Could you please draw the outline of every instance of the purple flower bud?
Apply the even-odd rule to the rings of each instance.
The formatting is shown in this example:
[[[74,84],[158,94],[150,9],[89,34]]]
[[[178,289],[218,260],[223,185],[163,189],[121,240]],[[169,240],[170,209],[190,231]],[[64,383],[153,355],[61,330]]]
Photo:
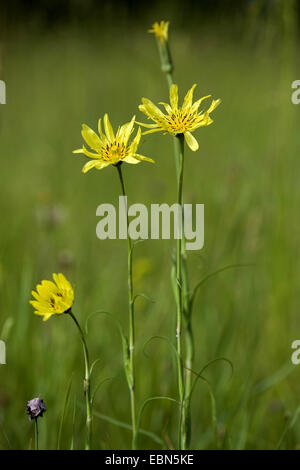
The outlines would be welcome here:
[[[27,413],[30,417],[31,420],[36,419],[39,417],[42,417],[44,412],[46,411],[46,407],[43,401],[43,400],[38,397],[34,398],[27,403]]]

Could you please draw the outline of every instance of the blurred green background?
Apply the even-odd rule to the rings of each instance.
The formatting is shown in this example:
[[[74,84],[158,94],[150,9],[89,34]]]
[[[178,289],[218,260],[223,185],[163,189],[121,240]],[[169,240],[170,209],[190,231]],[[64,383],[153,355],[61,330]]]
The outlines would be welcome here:
[[[219,361],[204,371],[215,397],[217,434],[213,432],[211,401],[205,382],[199,381],[193,400],[192,449],[264,449],[300,447],[299,398],[300,368],[291,364],[291,342],[300,337],[299,186],[299,138],[300,108],[291,103],[291,83],[299,77],[299,2],[281,1],[218,2],[191,2],[155,3],[146,10],[130,4],[91,2],[80,10],[84,2],[67,2],[67,13],[57,5],[49,14],[47,1],[26,13],[14,6],[2,16],[0,77],[7,83],[7,104],[1,106],[0,338],[7,343],[7,365],[0,365],[0,449],[32,449],[34,427],[25,414],[27,400],[39,395],[45,400],[47,411],[40,423],[40,447],[46,449],[57,449],[59,425],[70,380],[72,384],[62,428],[60,448],[84,448],[84,400],[82,394],[83,357],[77,332],[69,317],[57,316],[44,323],[29,306],[30,292],[41,279],[49,279],[53,272],[63,272],[77,288],[74,311],[82,324],[96,310],[110,311],[127,328],[126,241],[96,239],[96,207],[103,202],[117,203],[120,190],[115,168],[81,174],[85,158],[71,153],[82,144],[80,130],[83,122],[96,129],[98,118],[108,112],[114,127],[136,115],[140,121],[144,116],[136,109],[142,96],[158,101],[168,101],[168,90],[160,65],[154,37],[146,32],[155,20],[170,20],[170,44],[175,65],[175,78],[182,96],[196,82],[196,98],[211,93],[223,103],[214,113],[214,125],[195,131],[201,149],[196,153],[186,150],[184,202],[205,203],[205,249],[189,254],[191,285],[215,270],[235,263],[252,265],[225,271],[204,284],[198,294],[193,320],[196,342],[195,371],[219,356],[227,358],[234,364],[233,376],[227,363]],[[177,396],[176,375],[172,353],[166,341],[154,339],[144,346],[151,336],[159,335],[174,339],[175,307],[170,285],[171,256],[175,245],[172,241],[149,240],[136,246],[134,270],[135,289],[155,299],[155,304],[139,298],[136,305],[137,404],[154,395]],[[90,319],[88,339],[92,359],[101,359],[95,368],[93,386],[107,378],[95,398],[94,449],[129,449],[131,434],[125,425],[130,423],[129,397],[122,362],[121,341],[113,321],[103,315]],[[130,203],[174,203],[176,193],[172,138],[156,134],[144,137],[140,152],[156,160],[156,164],[126,165],[124,171]],[[140,447],[147,449],[176,448],[178,410],[169,402],[152,402],[145,410],[141,427],[156,436],[141,435]]]

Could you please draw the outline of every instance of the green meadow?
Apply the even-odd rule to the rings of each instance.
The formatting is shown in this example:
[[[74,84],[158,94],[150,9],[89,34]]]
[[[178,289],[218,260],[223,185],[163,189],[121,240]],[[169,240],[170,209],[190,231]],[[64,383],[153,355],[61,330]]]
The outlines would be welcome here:
[[[107,28],[70,24],[50,29],[39,24],[8,30],[2,49],[1,73],[7,88],[7,105],[1,105],[0,268],[0,338],[6,342],[7,365],[0,365],[0,449],[30,449],[34,447],[34,427],[26,414],[26,402],[36,396],[42,397],[48,409],[39,423],[41,449],[84,449],[85,411],[82,383],[84,365],[78,333],[68,315],[56,315],[46,322],[34,314],[28,300],[37,283],[61,271],[75,287],[74,312],[82,325],[87,327],[91,360],[99,359],[93,371],[92,388],[100,384],[94,400],[93,449],[129,449],[131,444],[129,395],[122,360],[122,343],[113,316],[127,329],[127,240],[99,240],[96,236],[96,207],[102,203],[117,204],[121,188],[113,166],[83,175],[81,170],[86,158],[71,152],[82,145],[81,126],[84,122],[96,131],[98,118],[107,112],[114,127],[129,121],[135,113],[138,121],[146,121],[138,108],[142,97],[168,102],[168,87],[160,66],[154,37],[146,32],[154,18],[146,18],[134,27],[124,22]],[[211,94],[223,102],[213,113],[214,124],[195,131],[200,147],[198,152],[185,151],[184,202],[205,204],[205,244],[202,250],[189,252],[188,261],[191,286],[204,279],[197,295],[192,316],[196,348],[194,371],[199,372],[212,361],[198,381],[192,398],[192,449],[295,449],[300,447],[299,400],[300,366],[291,364],[292,342],[300,338],[299,151],[300,106],[291,104],[291,82],[300,78],[296,26],[290,11],[261,20],[254,15],[230,22],[216,21],[177,26],[177,16],[170,17],[170,43],[175,67],[174,76],[181,97],[196,82],[195,99]],[[161,396],[177,398],[176,363],[168,340],[175,341],[176,307],[169,278],[176,244],[174,240],[147,240],[135,246],[133,271],[135,292],[146,294],[136,300],[136,397],[138,409],[147,398]],[[155,159],[155,164],[123,165],[129,204],[175,203],[176,183],[172,138],[159,133],[143,136],[139,153]],[[144,449],[173,449],[177,447],[178,409],[171,401],[157,400],[149,402],[142,413],[139,446]],[[96,310],[110,313],[90,316]]]

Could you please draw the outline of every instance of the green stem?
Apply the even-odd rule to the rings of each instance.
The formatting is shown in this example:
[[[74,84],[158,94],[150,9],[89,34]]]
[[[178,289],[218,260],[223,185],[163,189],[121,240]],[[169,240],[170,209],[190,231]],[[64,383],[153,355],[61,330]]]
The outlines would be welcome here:
[[[39,436],[38,431],[38,418],[35,418],[35,450],[39,450],[39,446],[38,439]]]
[[[191,315],[189,299],[189,293],[188,272],[186,258],[185,242],[184,231],[182,232],[181,255],[181,277],[182,293],[181,301],[184,314],[186,330],[185,331],[185,356],[184,365],[186,370],[185,391],[186,399],[183,406],[182,426],[184,426],[188,428],[185,433],[185,442],[182,442],[182,446],[185,448],[189,445],[190,427],[190,401],[189,399],[191,391],[192,381],[191,371],[188,369],[192,369],[194,357],[194,340],[191,319]],[[157,41],[161,64],[161,68],[165,75],[169,90],[174,83],[173,76],[173,72],[174,68],[168,41],[162,44],[159,40]],[[177,178],[179,182],[180,176],[180,164],[181,142],[179,138],[175,137],[173,140],[174,144],[174,152]]]
[[[137,438],[136,433],[136,414],[135,391],[135,359],[134,355],[135,339],[134,314],[134,300],[133,291],[132,268],[132,242],[128,231],[129,225],[128,212],[126,207],[127,234],[128,246],[128,294],[129,316],[129,378],[128,383],[130,395],[131,410],[132,432],[132,447],[135,451],[136,447]],[[121,168],[121,164],[116,166],[117,168],[120,180],[122,191],[123,196],[126,197],[126,191]]]
[[[182,274],[182,250],[183,216],[181,210],[181,234],[177,241],[176,258],[176,273],[177,295],[177,313],[176,336],[177,355],[178,359],[177,367],[178,379],[179,397],[181,405],[180,418],[180,432],[179,447],[184,450],[185,436],[185,420],[183,415],[184,409],[184,402],[185,390],[183,372],[182,349],[182,331],[183,309]],[[177,201],[182,209],[182,192],[183,184],[184,162],[184,136],[180,134],[176,138],[178,145],[176,146],[177,150],[177,155],[179,166],[177,186]]]
[[[90,370],[88,350],[85,337],[82,329],[76,318],[72,312],[72,311],[67,312],[69,313],[77,327],[82,343],[83,347],[85,366],[84,391],[85,396],[86,400],[86,441],[85,450],[90,450],[91,446],[92,432],[92,406],[91,402],[90,379]]]
[[[190,299],[187,264],[187,260],[185,248],[185,241],[184,234],[183,232],[182,255],[182,286],[183,306],[185,325],[185,358],[184,362],[185,374],[185,398],[184,405],[185,439],[184,447],[186,450],[189,446],[191,434],[191,415],[190,408],[192,385],[192,373],[194,357],[194,340],[192,324],[192,312]]]

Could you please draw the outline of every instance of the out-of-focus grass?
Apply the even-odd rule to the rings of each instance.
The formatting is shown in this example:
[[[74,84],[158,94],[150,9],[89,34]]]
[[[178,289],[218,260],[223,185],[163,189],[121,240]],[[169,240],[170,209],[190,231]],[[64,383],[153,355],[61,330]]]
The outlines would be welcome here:
[[[61,447],[69,449],[73,438],[75,448],[83,448],[84,414],[81,380],[83,367],[80,341],[70,319],[58,316],[45,323],[34,315],[28,303],[31,289],[43,278],[49,278],[52,272],[63,271],[76,286],[75,312],[82,323],[95,310],[108,310],[127,328],[126,243],[122,241],[101,241],[96,238],[96,207],[103,202],[117,202],[120,188],[114,168],[82,175],[83,158],[70,153],[81,145],[81,122],[96,128],[98,118],[108,111],[114,125],[128,121],[135,112],[142,96],[158,101],[167,101],[167,88],[159,69],[154,39],[142,31],[112,35],[96,31],[83,32],[69,29],[44,36],[24,31],[11,36],[6,46],[5,75],[7,86],[7,105],[1,107],[1,197],[0,332],[7,319],[14,320],[7,341],[7,365],[0,367],[0,448],[29,448],[33,437],[33,428],[25,415],[26,401],[37,395],[42,396],[48,409],[40,424],[41,448],[56,448],[59,425],[69,381],[73,373],[69,406],[63,423]],[[197,97],[211,93],[224,101],[214,114],[215,124],[197,132],[200,143],[200,152],[186,154],[185,202],[205,203],[205,249],[188,255],[193,283],[215,269],[231,264],[253,264],[247,267],[225,271],[206,283],[199,292],[194,313],[196,348],[195,370],[199,370],[208,362],[219,357],[229,358],[234,366],[233,377],[226,362],[217,362],[205,372],[215,396],[218,440],[214,436],[211,421],[211,406],[207,387],[200,380],[193,401],[193,429],[192,448],[274,448],[299,404],[299,370],[290,363],[291,343],[298,335],[300,265],[299,260],[299,109],[290,102],[291,83],[295,78],[295,64],[282,48],[267,49],[263,42],[254,46],[242,37],[240,43],[213,34],[213,28],[190,32],[177,32],[173,23],[171,37],[177,80],[182,93],[197,81]],[[151,336],[160,335],[173,338],[175,309],[169,281],[172,247],[171,242],[150,240],[136,246],[135,252],[137,289],[153,297],[155,304],[140,298],[136,305],[137,398],[139,403],[155,394],[176,397],[176,381],[172,354],[166,343],[154,338],[144,352],[144,345]],[[96,411],[126,423],[130,421],[128,393],[123,371],[120,339],[111,319],[97,316],[90,320],[88,337],[92,358],[101,358],[96,368],[95,382],[110,378],[99,391],[95,403]],[[175,202],[175,179],[171,138],[161,135],[144,137],[142,153],[155,159],[156,163],[124,167],[130,203]],[[145,411],[141,427],[157,434],[171,447],[176,445],[178,411],[168,402],[152,402]],[[124,448],[130,447],[130,431],[96,417],[94,423],[94,448]],[[282,448],[294,448],[300,444],[300,429],[298,423],[286,434]],[[141,436],[140,445],[145,448],[160,447],[150,437]],[[73,420],[74,401],[76,405],[75,426]]]

